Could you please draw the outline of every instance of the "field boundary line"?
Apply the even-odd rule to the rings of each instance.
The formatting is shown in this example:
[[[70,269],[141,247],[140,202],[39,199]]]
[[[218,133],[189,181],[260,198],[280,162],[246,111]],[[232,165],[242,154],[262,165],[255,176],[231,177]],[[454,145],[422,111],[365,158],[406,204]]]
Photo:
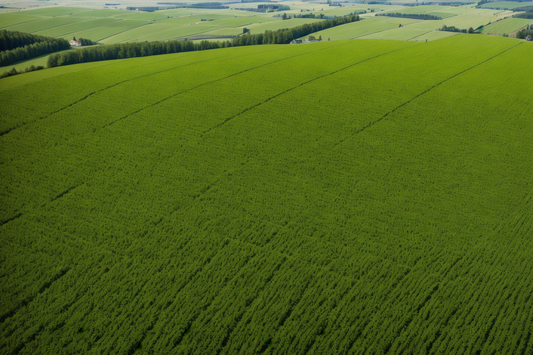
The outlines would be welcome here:
[[[119,32],[114,34],[110,36],[105,37],[97,41],[103,41],[103,40],[111,38],[124,33],[130,31],[134,29],[143,27],[152,23],[148,22],[146,24],[130,29]],[[126,42],[118,42],[116,43],[104,43],[104,45],[111,45],[123,43],[128,43]],[[126,19],[120,19],[123,21]]]
[[[0,324],[4,324],[7,320],[13,316],[22,308],[26,306],[32,302],[36,298],[41,294],[47,290],[52,284],[63,276],[70,271],[71,267],[63,267],[59,272],[52,276],[50,280],[45,282],[34,296],[31,296],[23,300],[16,306],[12,310],[8,311],[0,317]]]
[[[65,26],[70,24],[74,24],[77,22],[71,22],[73,23],[69,23],[55,26],[49,27],[45,29],[37,31],[30,32],[26,32],[32,34],[43,31],[56,28],[63,26]],[[47,17],[39,19],[40,20],[52,19],[54,17]],[[35,20],[33,21],[29,21],[27,22],[32,22],[37,21],[39,20]],[[67,17],[65,16],[58,16],[61,17]],[[3,28],[6,29],[7,29],[7,27]],[[37,15],[32,15],[35,16]],[[15,26],[17,25],[12,25]],[[19,30],[18,32],[20,32]],[[53,38],[55,38],[54,36]]]
[[[396,28],[387,29],[375,32],[368,34],[363,35],[350,38],[349,39],[349,40],[356,39],[365,39],[364,37],[370,36],[375,34],[390,31],[395,30],[399,27],[394,27]],[[414,22],[405,26],[406,27],[410,25],[422,22],[423,20],[415,22]],[[371,39],[373,38],[368,38]],[[404,40],[407,41],[409,40]],[[376,17],[375,15],[374,17]]]
[[[95,91],[90,93],[85,96],[66,106],[52,112],[46,115],[47,116],[40,117],[32,121],[7,129],[0,133],[0,137],[1,137],[16,129],[21,128],[47,118],[85,100],[94,95],[122,84],[128,82],[169,71],[200,63],[211,60],[213,59],[207,59],[205,60],[199,61],[159,71],[124,80],[101,89]],[[192,55],[195,51],[188,52],[170,53],[171,54],[189,53],[186,57]],[[246,54],[238,56],[231,58],[240,58],[254,54]],[[171,59],[166,59],[159,62],[158,63],[170,60],[174,60],[176,58],[169,58]],[[106,61],[99,61],[102,62],[111,62],[112,60]],[[130,58],[123,58],[126,59],[132,59]],[[93,62],[86,62],[89,63],[95,63]],[[136,58],[142,58],[141,56]],[[84,64],[83,62],[78,64]],[[138,66],[133,68],[140,67]]]
[[[106,25],[101,25],[99,26],[95,26],[83,29],[83,30],[78,31],[74,31],[66,33],[61,34],[58,36],[64,36],[88,30],[94,29],[99,27],[103,27]],[[125,21],[122,19],[117,19],[117,21],[111,22],[109,23],[117,23],[121,21]],[[89,18],[87,21],[84,21],[80,23],[91,21]],[[69,26],[67,25],[62,25],[65,26]],[[58,26],[61,27],[63,26]],[[138,26],[141,27],[143,26]]]
[[[149,74],[147,74],[133,78],[127,79],[90,93],[83,97],[68,105],[50,113],[48,115],[38,118],[35,120],[6,130],[0,133],[0,137],[14,130],[34,123],[47,118],[66,109],[83,101],[94,95],[124,83],[142,78],[153,75],[156,75],[164,72],[169,71],[190,65],[202,62],[204,61],[200,61],[172,68]]]
[[[233,77],[247,72],[253,70],[266,66],[279,62],[287,60],[300,56],[309,54],[315,52],[304,52],[306,53],[299,54],[289,57],[287,57],[270,62],[262,64],[258,66],[254,67],[232,74],[228,76],[211,81],[203,83],[189,89],[177,93],[164,98],[156,102],[130,113],[129,114],[109,123],[101,127],[100,129],[106,128],[137,113],[155,106],[163,102],[183,94],[187,93],[196,89],[203,86],[207,85]],[[97,131],[99,129],[95,129],[93,132]],[[320,50],[325,50],[324,48]]]
[[[335,148],[343,143],[350,138],[380,122],[388,116],[392,114],[404,106],[405,106],[428,92],[450,80],[483,64],[520,45],[522,42],[519,43],[496,54],[472,66],[441,81],[422,92],[414,97],[394,108],[378,119],[369,123],[365,126],[341,140],[332,147]]]
[[[10,31],[12,30],[9,30],[9,27],[11,27],[15,26],[32,22],[45,19],[49,17],[43,17],[36,15],[29,15],[32,16],[38,16],[39,18],[37,19],[26,21],[14,24],[9,26],[3,27],[1,27],[1,29]]]
[[[276,98],[291,91],[301,87],[315,81],[323,78],[329,76],[333,75],[362,63],[385,55],[405,49],[411,47],[405,47],[388,52],[377,55],[360,61],[329,73],[309,80],[302,83],[270,97],[263,101],[259,103],[249,107],[240,112],[235,115],[228,118],[222,122],[208,129],[201,133],[205,134],[220,127],[224,125],[230,121],[243,114]]]

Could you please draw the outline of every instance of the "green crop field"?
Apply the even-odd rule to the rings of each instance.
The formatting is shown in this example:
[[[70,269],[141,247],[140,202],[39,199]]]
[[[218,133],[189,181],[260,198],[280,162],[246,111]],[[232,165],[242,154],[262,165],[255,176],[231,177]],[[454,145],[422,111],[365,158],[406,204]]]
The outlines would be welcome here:
[[[453,13],[447,12],[433,11],[435,12],[427,12],[426,14],[440,17],[444,19],[447,18],[452,17],[458,15]]]
[[[89,12],[93,10],[87,8],[71,7],[64,7],[58,6],[56,7],[51,7],[38,9],[34,9],[23,11],[26,13],[38,16],[51,17],[66,16],[76,14],[82,12]]]
[[[277,4],[290,6],[290,11],[263,13],[234,10],[239,7],[256,8],[258,3],[240,3],[232,4],[230,9],[201,9],[181,8],[151,12],[131,11],[120,9],[87,9],[76,7],[55,7],[27,10],[10,13],[0,14],[0,28],[49,36],[66,38],[81,37],[107,44],[128,42],[161,41],[198,36],[233,36],[243,33],[243,27],[247,28],[254,34],[299,26],[321,20],[318,18],[301,18],[284,21],[279,17],[283,12],[289,15],[322,14],[329,16],[342,16],[354,12],[368,11],[360,17],[366,20],[361,23],[353,23],[323,31],[315,35],[334,40],[366,37],[380,39],[410,40],[439,29],[444,25],[467,29],[486,25],[512,15],[511,11],[498,11],[476,8],[472,5],[454,6],[425,5],[408,7],[399,5],[359,4],[345,3],[343,7],[317,3],[284,1]],[[375,18],[375,13],[385,11],[407,13],[425,13],[443,17],[441,21],[427,21],[399,18]],[[397,29],[400,24],[410,29],[401,31]],[[435,34],[434,39],[443,37]],[[382,33],[389,30],[395,30],[388,33]]]
[[[528,25],[533,23],[533,19],[508,18],[489,25],[484,27],[481,31],[483,33],[502,34],[509,34],[515,32]]]
[[[382,17],[374,17],[366,19],[362,21],[346,24],[314,33],[316,37],[320,36],[324,39],[330,38],[332,40],[347,39],[351,39],[398,28],[400,24],[406,25],[419,22],[419,20],[381,16]]]
[[[423,41],[427,40],[430,41],[448,37],[458,35],[458,33],[457,32],[439,31],[430,31],[418,37],[413,38],[410,40],[419,41]]]
[[[108,37],[100,42],[107,44],[111,43],[130,42],[138,42],[160,40],[166,40],[178,38],[190,35],[198,34],[210,31],[218,27],[209,25],[209,22],[205,22],[201,24],[193,24],[180,26],[176,26],[168,24],[158,24],[160,23],[151,24],[141,27],[137,27],[131,30],[120,33],[114,36]]]
[[[6,13],[0,14],[0,28],[4,28],[10,26],[37,20],[42,19],[41,17],[31,15],[27,15],[21,12],[18,12],[14,13]]]
[[[0,108],[1,190],[0,224],[0,354],[528,354],[532,353],[533,316],[530,297],[533,292],[533,160],[531,84],[533,44],[521,40],[493,36],[457,35],[426,43],[376,40],[335,41],[305,45],[269,45],[241,47],[72,65],[0,79]]]
[[[531,3],[525,2],[503,1],[497,1],[495,2],[489,2],[481,5],[482,8],[495,9],[507,9],[511,10],[515,8],[527,6],[531,6]]]
[[[148,24],[148,22],[141,20],[123,20],[121,21],[113,22],[94,28],[72,33],[67,36],[65,35],[62,37],[69,38],[73,36],[79,38],[90,38],[95,41],[100,41],[104,39],[130,30],[135,29]]]
[[[400,28],[397,28],[377,33],[362,37],[360,38],[369,39],[378,39],[399,40],[410,40],[417,37],[422,36],[430,31],[425,30],[421,29],[411,28],[408,26]]]
[[[74,23],[69,24],[52,28],[34,33],[37,35],[47,36],[54,37],[62,37],[69,34],[89,29],[94,29],[101,26],[105,26],[115,22],[121,22],[120,19],[102,18],[93,20],[79,21],[79,20]]]
[[[408,14],[421,14],[430,12],[446,10],[451,8],[447,7],[433,5],[422,5],[420,6],[410,7],[406,9],[398,11],[397,12]]]
[[[289,21],[284,21],[279,17],[274,17],[272,13],[267,14],[225,9],[220,10],[206,9],[190,9],[182,8],[145,13],[130,11],[110,9],[93,10],[89,9],[67,8],[56,7],[47,9],[36,9],[21,11],[14,15],[8,14],[0,14],[0,28],[48,36],[70,38],[76,36],[106,43],[136,42],[173,39],[202,34],[217,35],[236,35],[242,33],[244,25],[256,34],[269,30],[294,27],[313,22],[320,21],[320,19],[293,19]],[[36,17],[29,14],[40,14]],[[252,6],[257,7],[257,3]]]
[[[65,16],[63,17],[44,18],[33,21],[15,25],[4,28],[10,31],[17,31],[22,32],[33,33],[65,25],[76,23],[81,19],[70,16]]]

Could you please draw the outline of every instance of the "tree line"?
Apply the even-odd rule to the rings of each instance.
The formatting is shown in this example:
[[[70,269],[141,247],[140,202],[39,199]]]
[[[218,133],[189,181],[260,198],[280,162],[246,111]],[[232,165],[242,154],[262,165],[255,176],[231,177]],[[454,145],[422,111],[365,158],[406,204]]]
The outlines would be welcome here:
[[[222,42],[211,42],[206,40],[196,43],[189,41],[180,41],[125,43],[98,46],[53,54],[49,56],[47,64],[48,68],[59,66],[80,63],[107,60],[140,57],[163,54],[167,54],[221,48],[250,45],[271,44],[289,44],[293,39],[305,36],[311,33],[351,22],[359,21],[359,16],[355,15],[348,16],[307,24],[289,29],[282,29],[274,31],[266,31],[260,34],[252,34],[248,33],[234,39]]]
[[[441,17],[427,14],[417,14],[397,13],[379,13],[375,15],[378,16],[387,16],[391,17],[408,18],[412,19],[429,20],[442,20],[442,18]]]
[[[475,30],[471,26],[468,30],[466,29],[461,29],[454,26],[449,26],[443,25],[443,27],[439,30],[444,31],[452,32],[471,33],[475,33]]]
[[[516,37],[521,39],[525,39],[528,35],[531,35],[533,38],[533,25],[529,25],[528,27],[524,29],[517,32]]]
[[[11,68],[11,70],[7,71],[3,72],[5,73],[0,74],[0,79],[2,78],[20,74],[38,70],[41,70],[45,68],[44,66],[39,66],[31,65],[30,67],[26,67],[25,70],[23,70],[17,71],[15,67]]]
[[[19,47],[22,47],[36,43],[45,42],[56,42],[60,43],[64,41],[63,39],[58,39],[50,37],[35,35],[28,33],[20,32],[16,31],[0,30],[0,51],[7,51],[12,50]]]
[[[37,42],[17,47],[11,50],[7,50],[0,52],[0,66],[6,66],[21,61],[37,57],[46,54],[70,48],[70,45],[68,41],[64,39],[60,39],[44,37],[50,40]]]

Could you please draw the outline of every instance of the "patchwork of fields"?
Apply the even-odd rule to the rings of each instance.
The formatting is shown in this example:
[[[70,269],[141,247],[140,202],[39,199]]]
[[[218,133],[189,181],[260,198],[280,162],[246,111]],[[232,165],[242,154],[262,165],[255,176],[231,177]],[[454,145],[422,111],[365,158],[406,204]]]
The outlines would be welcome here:
[[[496,12],[486,9],[477,9],[470,6],[451,7],[447,6],[418,6],[399,11],[393,10],[387,12],[392,12],[426,14],[440,16],[443,20],[420,20],[404,18],[384,17],[366,17],[374,14],[362,15],[366,19],[358,23],[353,23],[332,28],[318,32],[314,35],[324,38],[331,38],[332,40],[361,38],[376,39],[405,40],[433,40],[455,35],[457,33],[439,33],[438,30],[444,26],[454,26],[461,29],[476,28],[499,20],[512,15],[512,13],[507,11]]]
[[[321,19],[292,19],[284,22],[280,17],[273,17],[277,13],[259,13],[228,9],[217,10],[207,9],[188,9],[184,8],[151,12],[153,13],[108,9],[97,10],[72,7],[53,7],[0,14],[0,29],[33,33],[40,35],[65,38],[80,37],[108,44],[127,42],[136,42],[174,39],[195,36],[235,36],[243,33],[244,26],[254,34],[262,33],[267,30],[275,30],[299,26]],[[510,11],[495,11],[491,9],[477,9],[470,5],[457,7],[426,5],[411,7],[391,5],[357,4],[342,7],[311,3],[286,1],[278,4],[289,6],[290,10],[283,12],[290,16],[310,14],[332,16],[343,16],[353,12],[367,11],[361,17],[367,19],[363,23],[346,25],[329,29],[315,35],[334,40],[361,38],[408,40],[425,35],[429,40],[444,37],[433,33],[444,25],[462,28],[476,27],[510,16]],[[438,15],[444,20],[436,21],[426,21],[401,18],[374,17],[376,12],[393,12]],[[242,7],[258,7],[255,3],[243,4]],[[407,29],[398,30],[400,23]]]
[[[54,7],[5,13],[0,15],[0,29],[32,33],[40,35],[67,38],[78,37],[86,38],[108,44],[112,43],[149,41],[181,38],[193,35],[237,35],[243,33],[243,27],[247,27],[255,34],[261,33],[267,30],[274,30],[299,26],[320,19],[293,19],[284,22],[280,17],[273,17],[274,13],[260,13],[234,10],[192,9],[183,8],[145,13],[132,11],[108,9],[95,10],[72,7]],[[343,16],[363,7],[332,7],[322,4],[319,11],[330,16],[336,15]],[[286,11],[289,14],[299,14],[298,6],[293,6],[295,10]],[[375,6],[375,8],[400,8],[397,6]],[[252,5],[257,8],[257,3]]]
[[[527,26],[528,25],[533,24],[533,19],[511,18],[507,18],[509,19],[502,20],[484,27],[481,31],[482,33],[501,34],[501,35],[505,34],[509,34],[517,31]]]
[[[298,46],[263,45],[81,64],[25,74],[0,80],[0,114],[1,179],[0,272],[0,352],[4,354],[126,354],[139,353],[180,354],[387,354],[530,354],[532,347],[533,239],[533,159],[531,85],[533,44],[509,38],[486,36],[458,35],[427,43],[365,40],[341,41]]]

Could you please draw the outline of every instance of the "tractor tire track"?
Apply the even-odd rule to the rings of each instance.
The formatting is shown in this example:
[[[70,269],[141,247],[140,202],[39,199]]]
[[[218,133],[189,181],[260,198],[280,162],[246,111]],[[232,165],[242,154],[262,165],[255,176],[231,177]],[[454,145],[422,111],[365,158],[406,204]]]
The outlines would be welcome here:
[[[68,105],[61,108],[50,113],[45,116],[40,117],[30,122],[25,123],[21,125],[10,128],[0,132],[0,137],[5,135],[16,129],[32,124],[41,120],[49,118],[53,115],[63,111],[79,103],[84,101],[92,96],[100,93],[122,84],[132,81],[155,75],[174,70],[204,62],[214,60],[211,58],[187,64],[182,65],[159,71],[124,80],[120,82],[116,83],[90,93]],[[231,58],[239,58],[251,55],[255,53],[238,56]],[[191,53],[190,51],[185,53]],[[173,60],[173,58],[167,60]]]
[[[166,97],[154,103],[137,110],[124,116],[101,127],[100,129],[106,128],[135,114],[155,106],[168,100],[183,94],[187,93],[203,86],[211,84],[228,79],[235,76],[263,67],[279,62],[291,59],[300,56],[315,53],[313,52],[305,52],[307,53],[298,54],[293,56],[287,57],[270,62],[262,64],[258,66],[246,69],[242,71],[232,74],[228,76],[207,82],[198,85],[186,90]],[[96,128],[93,132],[99,131]]]
[[[340,145],[350,138],[362,132],[385,119],[388,116],[399,110],[401,108],[407,105],[423,95],[452,79],[483,64],[499,56],[521,44],[519,43],[515,45],[474,65],[449,77],[434,85],[412,98],[396,107],[375,121],[370,122],[365,126],[340,141],[333,146],[333,149]]]
[[[230,121],[245,113],[274,99],[289,92],[299,88],[310,83],[318,80],[338,73],[365,62],[379,57],[385,55],[398,51],[406,49],[407,48],[401,48],[388,52],[384,53],[362,60],[358,62],[334,71],[330,73],[311,79],[298,85],[288,89],[273,96],[259,103],[249,107],[237,114],[228,118],[219,124],[210,128],[202,133],[205,134],[222,126],[226,124]]]

